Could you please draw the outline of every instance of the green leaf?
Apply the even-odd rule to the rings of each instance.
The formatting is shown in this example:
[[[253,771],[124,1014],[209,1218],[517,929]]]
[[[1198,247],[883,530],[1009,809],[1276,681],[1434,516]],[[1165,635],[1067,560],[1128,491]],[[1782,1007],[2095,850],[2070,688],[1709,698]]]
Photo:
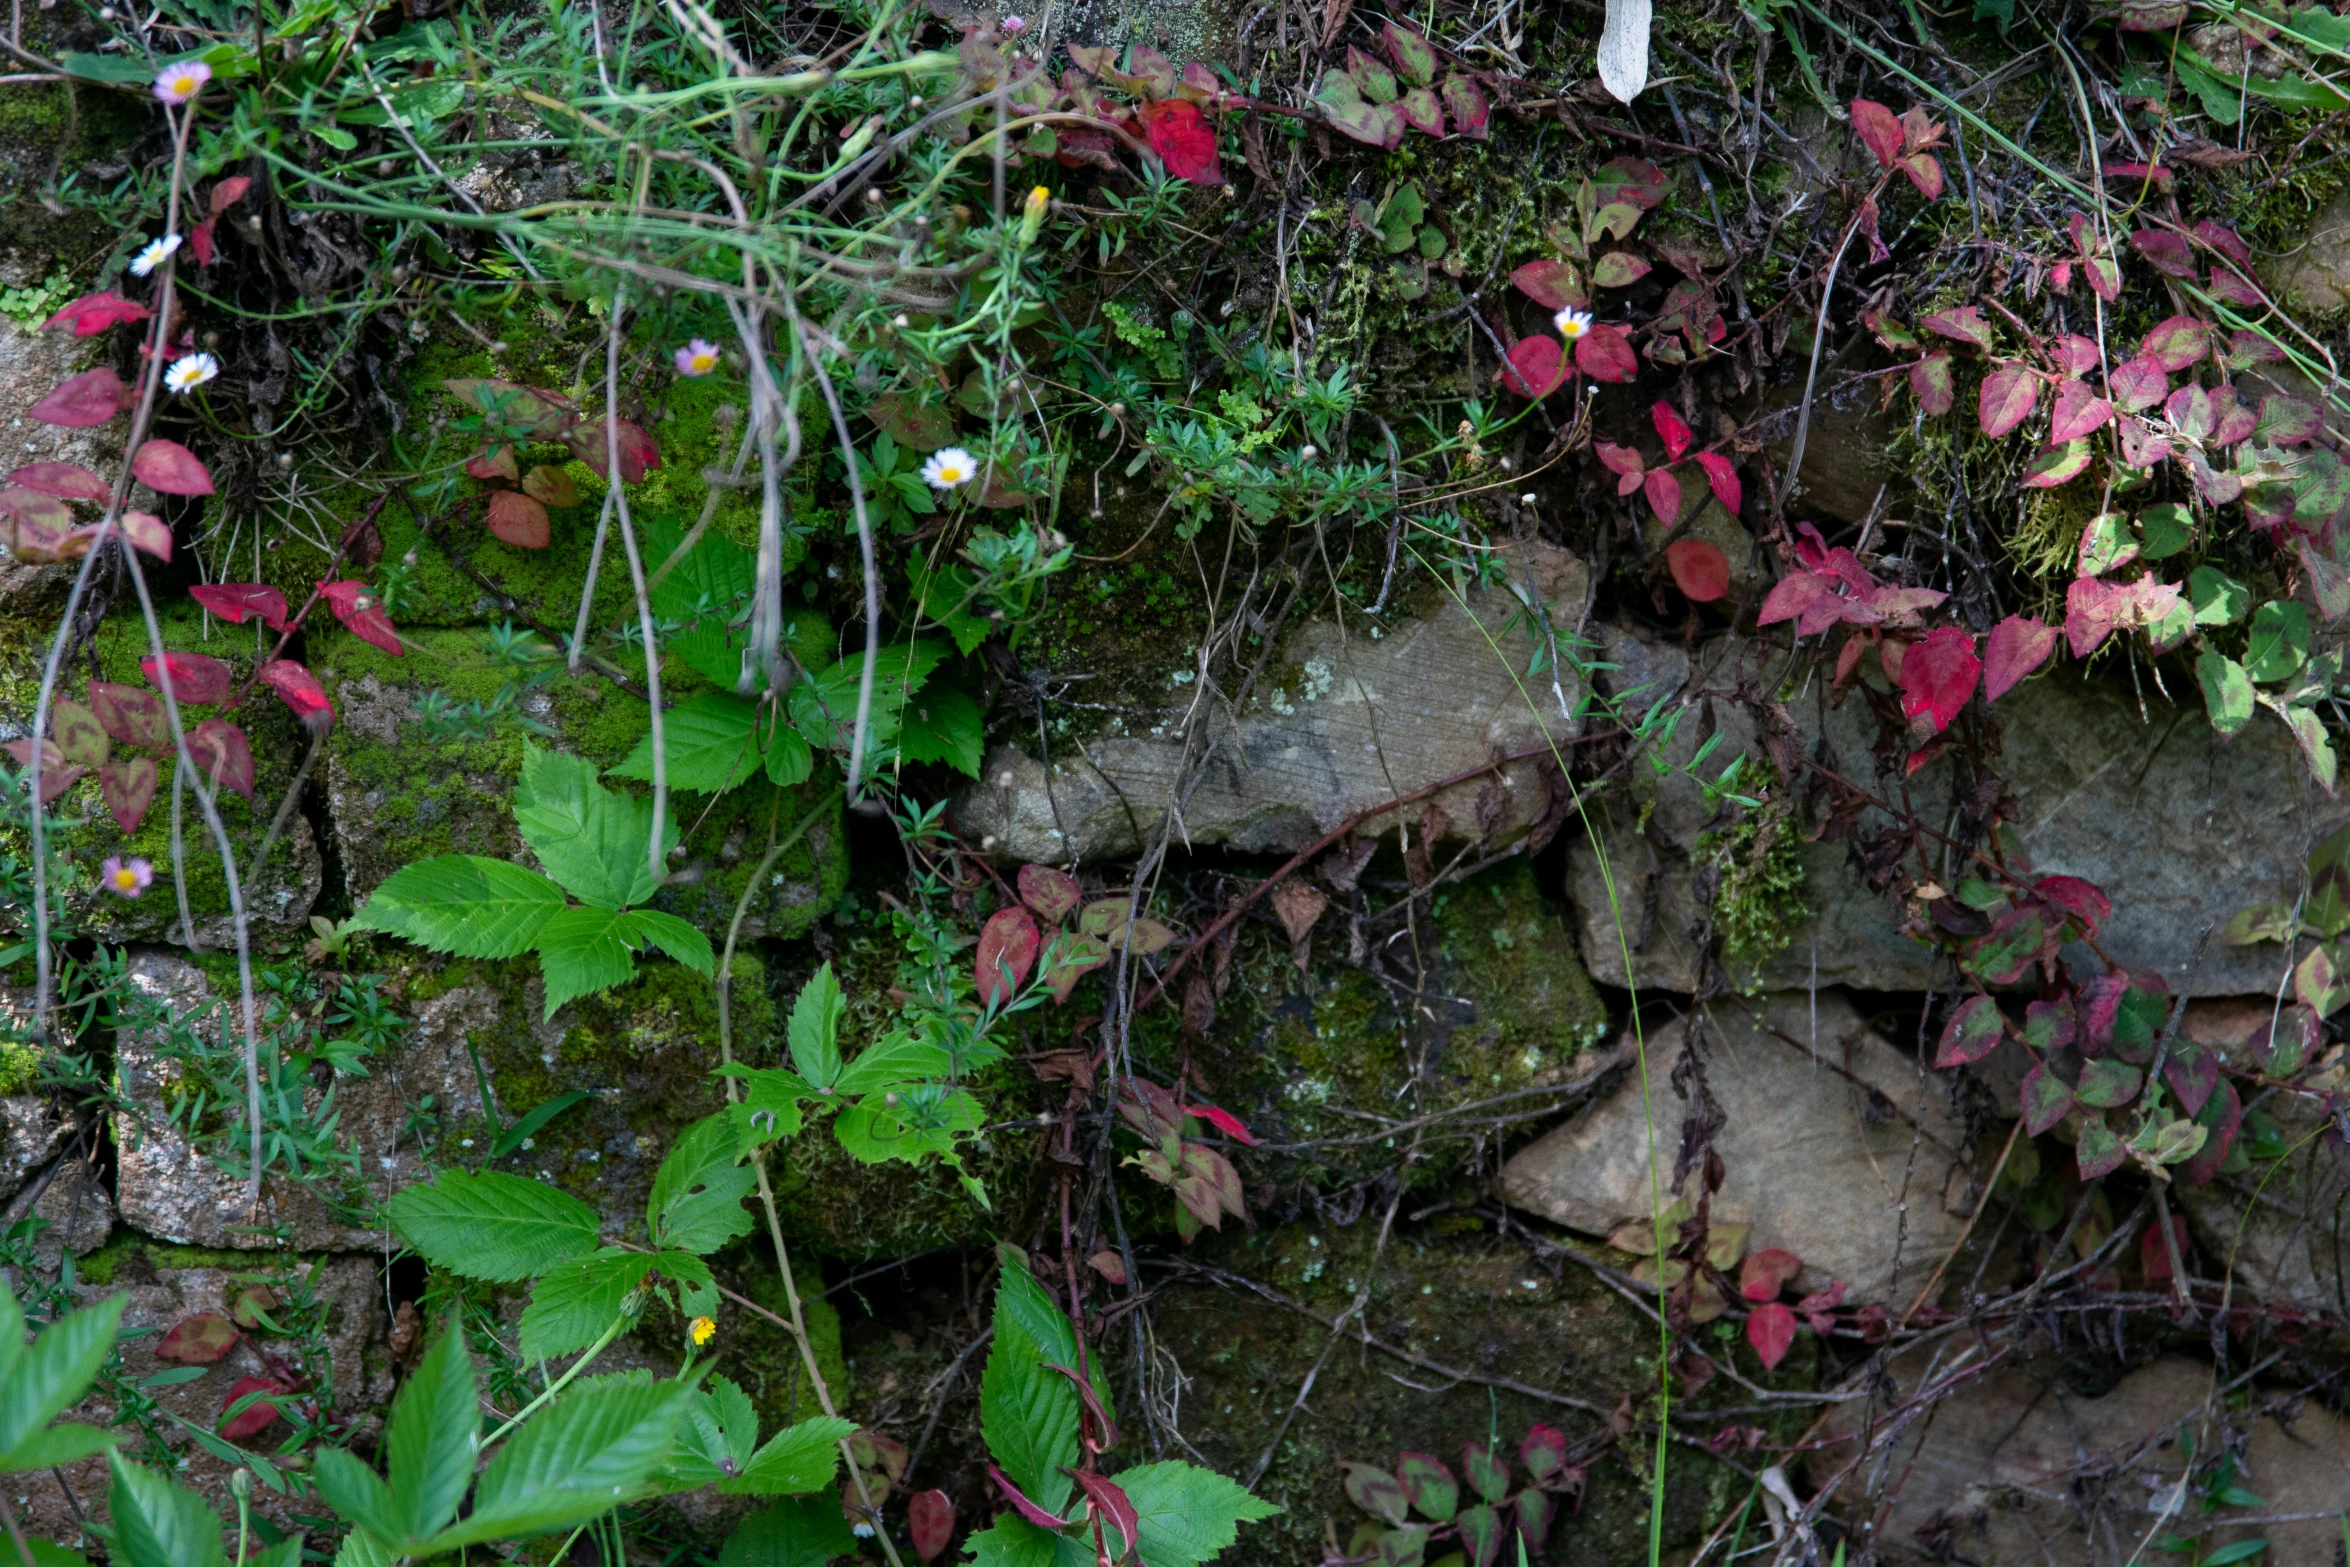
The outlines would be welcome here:
[[[793,725],[818,748],[845,754],[850,748],[866,655],[861,651],[795,684],[787,702]],[[945,643],[921,640],[910,645],[884,647],[874,665],[875,675],[869,723],[869,753],[878,758],[895,753],[899,716],[908,698],[921,690],[930,673],[944,655]]]
[[[635,974],[634,948],[639,928],[633,913],[601,907],[566,908],[549,918],[540,930],[539,946],[545,981],[544,1016],[551,1019],[557,1009],[575,998],[625,985]]]
[[[520,1349],[525,1362],[535,1362],[588,1347],[622,1315],[630,1298],[654,1270],[651,1255],[607,1246],[588,1256],[560,1264],[536,1282],[520,1323]]]
[[[716,1483],[731,1474],[739,1474],[750,1461],[757,1447],[758,1421],[749,1397],[729,1378],[714,1375],[707,1386],[690,1401],[679,1430],[677,1447],[666,1469],[666,1478],[683,1490]]]
[[[117,1433],[80,1423],[68,1423],[48,1427],[36,1432],[0,1458],[0,1473],[26,1472],[62,1466],[111,1450],[121,1438]]]
[[[2198,566],[2188,576],[2188,596],[2195,608],[2195,623],[2207,626],[2233,624],[2249,613],[2251,597],[2249,588],[2212,566]]]
[[[387,1200],[386,1210],[398,1234],[437,1268],[490,1282],[510,1282],[535,1277],[566,1261],[586,1254],[595,1247],[599,1224],[594,1210],[579,1200],[542,1183],[494,1172],[475,1174],[445,1169],[434,1183],[411,1185]]]
[[[829,960],[803,985],[796,998],[789,1019],[787,1033],[790,1054],[801,1078],[817,1090],[835,1086],[841,1076],[842,1064],[838,1041],[839,1025],[846,1012],[846,1003]]]
[[[471,855],[446,855],[424,860],[398,869],[380,885],[350,923],[352,929],[383,931],[436,951],[477,958],[506,958],[529,951],[546,919],[564,907],[562,891],[544,875],[506,861]]]
[[[161,65],[196,57],[189,55],[152,63],[145,55],[107,55],[69,51],[60,56],[60,64],[67,75],[80,79],[115,85],[135,84],[145,86],[154,80]]]
[[[2244,668],[2234,660],[2208,649],[2197,656],[2195,672],[2204,693],[2212,728],[2224,737],[2233,737],[2250,719],[2254,709],[2253,686]]]
[[[673,1380],[654,1383],[642,1373],[591,1379],[517,1430],[481,1476],[470,1516],[413,1554],[421,1557],[452,1551],[462,1545],[517,1538],[574,1526],[630,1500],[641,1491],[670,1450],[693,1387]]]
[[[72,1313],[47,1327],[29,1347],[21,1348],[0,1371],[0,1470],[12,1471],[22,1466],[13,1461],[53,1419],[79,1401],[114,1348],[118,1323],[128,1296],[119,1294],[99,1304]],[[9,1294],[6,1308],[0,1311],[0,1328],[22,1343],[22,1313]],[[53,1460],[42,1458],[37,1467],[47,1467]]]
[[[2142,558],[2154,560],[2167,558],[2186,549],[2192,538],[2192,519],[2185,506],[2166,502],[2147,507],[2137,518]]]
[[[489,1156],[493,1159],[501,1159],[518,1150],[544,1127],[564,1111],[579,1103],[591,1101],[597,1096],[591,1090],[571,1090],[542,1102],[504,1130],[492,1145]]]
[[[651,802],[609,791],[598,782],[596,766],[580,758],[548,751],[526,740],[515,814],[523,838],[553,878],[580,901],[611,911],[647,901],[659,886],[647,853],[651,830]],[[665,823],[663,852],[674,845],[678,825],[673,814]]]
[[[945,1049],[904,1029],[896,1029],[876,1040],[849,1063],[832,1085],[840,1095],[867,1094],[901,1084],[949,1075],[952,1063]]]
[[[802,1101],[815,1092],[797,1074],[781,1069],[754,1069],[737,1064],[720,1070],[741,1079],[745,1085],[744,1097],[729,1105],[727,1113],[735,1129],[737,1158],[746,1158],[757,1149],[779,1139],[797,1134],[803,1123]]]
[[[1137,1548],[1145,1567],[1197,1567],[1235,1543],[1239,1522],[1257,1521],[1276,1515],[1281,1509],[1254,1496],[1232,1480],[1213,1471],[1178,1461],[1168,1461],[1122,1471],[1114,1477],[1136,1508],[1142,1534]]]
[[[719,1553],[719,1567],[823,1567],[834,1558],[852,1555],[858,1547],[836,1499],[820,1496],[788,1499],[744,1519]]]
[[[2200,1558],[2200,1567],[2231,1567],[2261,1554],[2269,1548],[2270,1542],[2265,1536],[2235,1541],[2223,1546]]]
[[[121,1567],[225,1567],[221,1519],[189,1490],[118,1454],[113,1455],[110,1501],[113,1528],[110,1555]]]
[[[656,1173],[648,1201],[648,1225],[659,1245],[706,1255],[751,1230],[754,1221],[742,1202],[756,1184],[755,1172],[737,1163],[736,1133],[724,1113],[703,1117],[678,1138]]]
[[[938,1157],[960,1166],[956,1142],[975,1134],[984,1123],[984,1111],[972,1095],[944,1084],[902,1084],[891,1090],[867,1094],[839,1116],[833,1128],[842,1150],[862,1163],[876,1164],[892,1160],[916,1165],[928,1157]]]
[[[984,716],[976,700],[955,686],[941,685],[926,688],[909,701],[901,718],[900,754],[908,762],[943,762],[974,780],[979,776],[984,742]]]
[[[1068,1321],[1026,1269],[1007,1262],[1001,1271],[993,1316],[994,1337],[981,1385],[982,1430],[991,1455],[1017,1487],[1041,1508],[1061,1517],[1074,1484],[1064,1470],[1078,1462],[1081,1401],[1075,1385],[1047,1365],[1077,1366],[1075,1334]]]
[[[402,1389],[392,1408],[385,1439],[388,1474],[401,1521],[403,1540],[419,1540],[440,1530],[453,1518],[472,1480],[479,1448],[480,1420],[475,1373],[455,1313]]]
[[[761,751],[756,734],[759,705],[751,700],[721,691],[692,698],[663,713],[667,784],[674,790],[715,794],[733,788],[748,779],[760,766]],[[606,771],[610,775],[650,782],[653,776],[651,735],[649,730],[622,761]]]
[[[970,1567],[1094,1567],[1096,1558],[1088,1543],[1040,1529],[1014,1514],[999,1515],[990,1529],[970,1536],[964,1548],[973,1554]]]
[[[770,781],[781,787],[793,787],[806,781],[813,769],[813,753],[806,738],[796,729],[788,725],[777,725],[765,754],[764,766]]]
[[[970,573],[964,566],[951,564],[934,572],[918,560],[909,566],[909,574],[919,598],[918,611],[921,617],[940,626],[953,638],[960,654],[969,655],[982,645],[994,626],[977,608],[976,585]]]
[[[333,1567],[394,1567],[394,1554],[376,1538],[361,1529],[355,1529],[347,1534],[334,1560]]]
[[[836,1471],[840,1442],[858,1429],[854,1422],[836,1417],[817,1417],[783,1429],[761,1447],[740,1475],[723,1481],[719,1486],[721,1493],[743,1495],[773,1495],[814,1492],[830,1486]]]
[[[2246,674],[2254,683],[2271,683],[2286,679],[2299,669],[2306,658],[2309,644],[2309,628],[2306,610],[2296,601],[2271,601],[2260,604],[2253,614],[2244,664]]]
[[[40,1539],[28,1539],[26,1543],[30,1551],[34,1567],[90,1567],[87,1557],[79,1552]]]
[[[639,909],[632,912],[639,941],[658,948],[674,960],[707,977],[714,974],[716,956],[706,935],[700,930],[677,916],[653,909]]]
[[[342,1448],[321,1447],[313,1453],[313,1476],[322,1496],[337,1513],[362,1531],[388,1541],[405,1544],[407,1537],[405,1526],[408,1511],[394,1495],[389,1485],[360,1459]]]

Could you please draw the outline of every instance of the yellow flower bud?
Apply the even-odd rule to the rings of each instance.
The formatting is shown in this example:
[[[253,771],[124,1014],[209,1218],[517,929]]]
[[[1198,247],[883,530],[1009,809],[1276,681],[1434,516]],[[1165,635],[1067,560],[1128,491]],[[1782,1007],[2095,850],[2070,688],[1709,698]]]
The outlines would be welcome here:
[[[1040,232],[1051,194],[1049,188],[1040,185],[1032,188],[1025,200],[1020,234],[1022,244],[1032,243]]]

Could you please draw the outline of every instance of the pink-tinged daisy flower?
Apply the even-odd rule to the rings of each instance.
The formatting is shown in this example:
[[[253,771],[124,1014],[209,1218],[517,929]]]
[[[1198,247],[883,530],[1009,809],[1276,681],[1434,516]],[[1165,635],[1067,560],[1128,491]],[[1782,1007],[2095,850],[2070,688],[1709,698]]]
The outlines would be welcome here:
[[[690,378],[698,378],[712,373],[720,364],[720,351],[717,346],[705,340],[695,338],[688,345],[674,351],[673,360],[677,373]]]
[[[151,885],[153,874],[151,863],[144,858],[132,858],[127,861],[118,856],[107,858],[102,864],[100,881],[104,889],[126,898],[138,898]]]
[[[1014,35],[1024,30],[1028,24],[1024,18],[1017,14],[1009,14],[1004,17],[1000,24],[1001,30],[1008,35]]]
[[[212,69],[200,59],[168,65],[155,78],[152,89],[155,97],[167,105],[182,105],[192,100],[212,78]]]
[[[130,263],[130,270],[135,275],[144,277],[149,275],[178,249],[182,242],[182,236],[175,233],[166,235],[147,244]]]

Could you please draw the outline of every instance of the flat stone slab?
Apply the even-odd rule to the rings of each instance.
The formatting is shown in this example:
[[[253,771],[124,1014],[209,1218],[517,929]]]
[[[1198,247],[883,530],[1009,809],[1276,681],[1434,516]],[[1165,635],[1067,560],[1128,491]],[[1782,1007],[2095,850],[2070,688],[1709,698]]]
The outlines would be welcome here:
[[[2330,799],[2311,777],[2285,728],[2264,714],[2229,742],[2212,732],[2200,702],[2170,704],[2149,681],[2142,709],[2128,682],[2084,677],[2068,666],[2029,679],[1995,704],[2005,743],[1993,765],[2024,813],[2016,831],[2038,874],[2072,874],[2098,885],[2114,903],[2100,943],[2127,968],[2156,971],[2192,996],[2273,993],[2280,967],[2276,947],[2223,947],[2216,935],[2248,903],[2296,900],[2311,846],[2350,821],[2350,799]],[[1704,835],[1726,822],[1684,773],[1656,781],[1641,771],[1630,792],[1595,803],[1593,814],[1615,890],[1582,831],[1569,831],[1569,879],[1587,966],[1600,982],[1686,993],[1702,989],[1698,937],[1711,912],[1696,883],[1712,854]],[[1787,929],[1788,944],[1764,962],[1733,967],[1727,979],[1742,989],[1836,984],[1878,990],[1924,990],[1952,983],[1953,966],[1902,933],[1902,912],[1866,884],[1843,841],[1801,844],[1809,918]],[[1732,692],[1772,689],[1789,668],[1787,649],[1775,643],[1718,641],[1690,654],[1612,626],[1599,634],[1614,691],[1637,711],[1668,695],[1690,704],[1667,752],[1676,764],[1690,760],[1709,731],[1721,737],[1703,769],[1710,778],[1742,751],[1766,762],[1756,725]],[[1786,700],[1803,754],[1890,803],[1906,796],[1925,825],[1947,832],[1953,820],[1954,765],[1939,759],[1908,780],[1878,776],[1869,748],[1876,726],[1858,692],[1831,706],[1825,668]],[[1929,839],[1928,855],[1943,886],[1973,872]],[[1859,821],[1863,832],[1885,827],[1891,818],[1872,808]]]
[[[1974,1154],[1947,1105],[1944,1085],[1876,1034],[1841,993],[1823,990],[1816,999],[1799,993],[1767,997],[1750,1012],[1735,999],[1696,1012],[1706,1084],[1726,1119],[1711,1141],[1727,1172],[1710,1208],[1715,1221],[1750,1224],[1748,1250],[1782,1249],[1803,1259],[1805,1291],[1843,1279],[1851,1302],[1899,1300],[1905,1308],[1962,1236]],[[1653,1192],[1672,1202],[1672,1175],[1688,1105],[1672,1087],[1674,1071],[1688,1045],[1690,1021],[1652,1029],[1645,1042],[1646,1071],[1627,1074],[1614,1091],[1510,1158],[1500,1176],[1505,1201],[1576,1230],[1604,1237],[1622,1224],[1651,1218]]]
[[[1098,736],[1054,750],[1051,767],[1016,746],[998,746],[952,808],[964,836],[1012,858],[1062,864],[1136,852],[1173,814],[1176,844],[1220,844],[1247,851],[1294,852],[1358,815],[1433,783],[1579,733],[1581,684],[1563,667],[1557,683],[1515,591],[1480,588],[1382,636],[1324,619],[1307,624],[1269,662],[1249,709],[1232,718],[1204,691],[1188,719],[1159,736]],[[1475,779],[1433,797],[1450,821],[1445,837],[1503,839],[1523,832],[1548,802],[1534,759],[1503,769],[1498,799]],[[1580,624],[1590,596],[1588,572],[1577,558],[1552,546],[1529,543],[1516,580],[1538,593],[1562,639]],[[1369,835],[1420,822],[1423,803],[1363,823]]]

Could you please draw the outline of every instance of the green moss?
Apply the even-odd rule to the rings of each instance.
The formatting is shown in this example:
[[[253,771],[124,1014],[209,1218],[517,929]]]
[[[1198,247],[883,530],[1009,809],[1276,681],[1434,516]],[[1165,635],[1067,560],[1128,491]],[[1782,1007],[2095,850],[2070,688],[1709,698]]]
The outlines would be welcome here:
[[[76,1273],[80,1282],[99,1287],[109,1286],[126,1277],[125,1270],[151,1269],[158,1271],[205,1269],[245,1271],[286,1261],[281,1255],[180,1245],[150,1239],[120,1228],[105,1245],[77,1260]]]
[[[1734,975],[1745,974],[1745,983],[1758,986],[1761,967],[1783,950],[1813,913],[1803,898],[1806,881],[1802,834],[1791,803],[1774,793],[1760,810],[1742,811],[1730,825],[1701,834],[1695,845],[1695,858],[1710,867],[1716,878],[1711,917],[1725,963]]]
[[[37,1078],[41,1058],[36,1049],[28,1043],[0,1037],[0,1095],[16,1094],[25,1091]]]

